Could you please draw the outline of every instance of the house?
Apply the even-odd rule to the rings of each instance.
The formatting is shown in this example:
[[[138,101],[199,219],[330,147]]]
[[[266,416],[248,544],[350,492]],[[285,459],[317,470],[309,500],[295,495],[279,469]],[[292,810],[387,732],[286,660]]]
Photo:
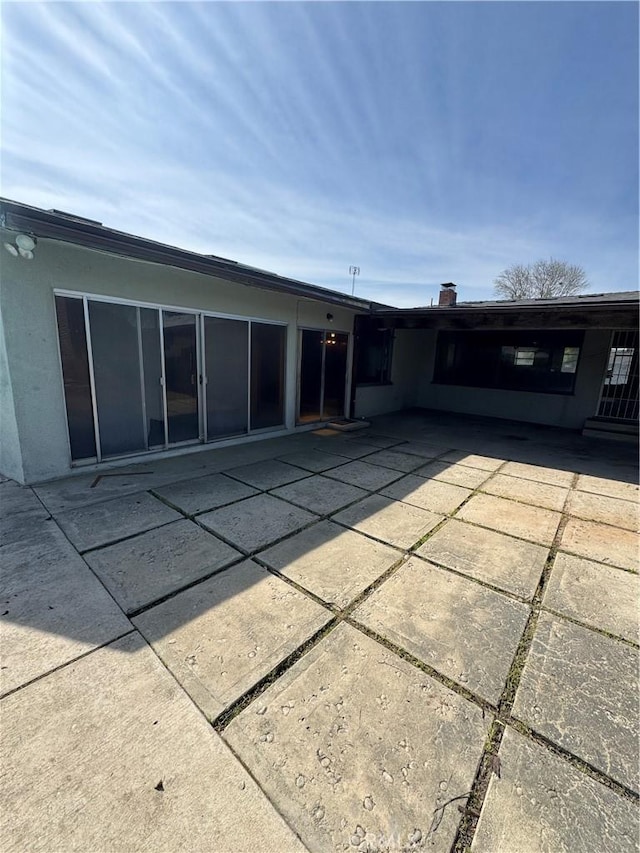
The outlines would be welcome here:
[[[166,454],[281,435],[347,416],[361,418],[414,406],[510,418],[581,430],[592,417],[611,430],[633,430],[638,418],[638,293],[632,292],[569,299],[456,304],[454,285],[445,285],[438,307],[397,309],[283,277],[212,255],[201,255],[106,228],[101,223],[54,210],[47,211],[8,200],[0,200],[0,222],[2,249],[0,348],[0,472],[24,484],[68,475],[72,469],[111,465],[152,454]]]

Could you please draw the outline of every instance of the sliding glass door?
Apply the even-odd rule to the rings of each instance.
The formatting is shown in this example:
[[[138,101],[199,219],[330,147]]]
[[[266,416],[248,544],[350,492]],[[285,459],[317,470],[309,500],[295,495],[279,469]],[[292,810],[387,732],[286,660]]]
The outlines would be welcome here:
[[[168,443],[173,444],[196,440],[200,435],[199,418],[199,379],[196,314],[163,311],[162,315],[165,379]]]
[[[81,295],[55,295],[65,397],[72,460],[98,460],[165,448],[189,442],[208,441],[284,425],[286,325],[211,316],[194,312],[118,303]]]
[[[349,336],[345,333],[304,329],[300,331],[298,406],[298,423],[305,423],[335,418],[343,417],[345,412],[346,379]]]
[[[247,433],[249,416],[248,403],[249,323],[245,321],[204,316],[204,335],[207,439],[211,439]]]

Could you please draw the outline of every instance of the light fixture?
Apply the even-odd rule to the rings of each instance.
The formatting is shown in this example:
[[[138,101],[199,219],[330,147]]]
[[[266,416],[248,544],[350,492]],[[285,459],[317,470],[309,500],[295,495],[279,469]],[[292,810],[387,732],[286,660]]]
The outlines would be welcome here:
[[[34,258],[34,250],[36,246],[36,239],[26,234],[20,234],[15,237],[15,243],[4,242],[4,248],[14,257],[19,256],[24,259],[29,260]]]
[[[18,248],[27,251],[32,251],[35,247],[36,243],[34,239],[28,235],[24,234],[18,234],[16,238],[15,242]]]

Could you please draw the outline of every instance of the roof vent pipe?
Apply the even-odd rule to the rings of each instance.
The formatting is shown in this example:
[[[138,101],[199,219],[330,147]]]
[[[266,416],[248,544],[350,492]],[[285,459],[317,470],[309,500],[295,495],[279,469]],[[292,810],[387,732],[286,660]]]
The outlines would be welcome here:
[[[456,285],[451,282],[441,284],[441,289],[439,295],[439,301],[438,303],[439,307],[444,307],[455,306],[457,298],[456,289]]]

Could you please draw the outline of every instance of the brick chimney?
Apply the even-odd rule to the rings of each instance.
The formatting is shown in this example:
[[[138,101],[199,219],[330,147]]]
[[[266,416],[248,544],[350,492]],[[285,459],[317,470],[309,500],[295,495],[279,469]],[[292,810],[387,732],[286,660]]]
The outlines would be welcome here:
[[[456,305],[457,295],[455,290],[456,286],[454,283],[450,282],[441,284],[441,289],[439,295],[439,307],[447,307]]]

